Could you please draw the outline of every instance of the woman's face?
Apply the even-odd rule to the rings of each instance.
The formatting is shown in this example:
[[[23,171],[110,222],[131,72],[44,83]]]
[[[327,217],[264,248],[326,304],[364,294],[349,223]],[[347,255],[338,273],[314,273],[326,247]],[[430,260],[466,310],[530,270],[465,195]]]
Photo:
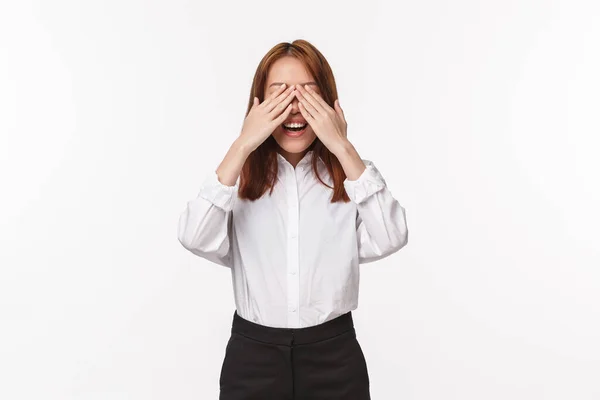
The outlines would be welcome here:
[[[282,155],[287,158],[297,153],[303,154],[316,138],[316,136],[311,126],[307,122],[300,111],[297,96],[292,101],[292,108],[284,123],[275,129],[272,134],[280,147]],[[265,90],[265,98],[271,95],[282,83],[286,83],[286,88],[295,84],[309,84],[315,91],[321,95],[320,91],[312,76],[305,70],[304,66],[298,59],[288,56],[278,60],[272,65],[268,75]],[[295,132],[285,129],[283,125],[287,125],[293,122],[297,122],[306,126],[301,132]]]

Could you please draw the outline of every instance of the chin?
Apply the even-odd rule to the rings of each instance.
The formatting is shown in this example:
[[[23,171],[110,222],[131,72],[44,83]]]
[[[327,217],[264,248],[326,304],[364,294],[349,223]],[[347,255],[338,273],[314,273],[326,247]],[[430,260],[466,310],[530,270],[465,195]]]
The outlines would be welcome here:
[[[309,147],[310,147],[317,137],[311,129],[307,129],[307,131],[299,137],[289,137],[283,132],[281,128],[278,128],[276,132],[275,131],[273,135],[275,140],[281,149],[289,153],[300,153],[304,151]]]

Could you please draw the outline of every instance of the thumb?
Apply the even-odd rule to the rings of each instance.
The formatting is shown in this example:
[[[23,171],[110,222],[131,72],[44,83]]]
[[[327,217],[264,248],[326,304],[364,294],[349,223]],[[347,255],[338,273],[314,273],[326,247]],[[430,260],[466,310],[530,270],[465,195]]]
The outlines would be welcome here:
[[[340,117],[341,119],[345,121],[344,113],[340,106],[339,101],[339,99],[336,99],[334,103],[334,108],[337,113]]]

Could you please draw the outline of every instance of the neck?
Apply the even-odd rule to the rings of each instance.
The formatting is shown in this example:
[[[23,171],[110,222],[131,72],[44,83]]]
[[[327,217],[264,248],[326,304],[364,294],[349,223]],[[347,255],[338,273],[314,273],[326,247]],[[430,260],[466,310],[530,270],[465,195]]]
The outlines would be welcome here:
[[[310,149],[307,149],[299,153],[292,153],[288,152],[281,148],[279,148],[278,151],[294,168],[296,167],[298,163],[299,163],[309,150]]]

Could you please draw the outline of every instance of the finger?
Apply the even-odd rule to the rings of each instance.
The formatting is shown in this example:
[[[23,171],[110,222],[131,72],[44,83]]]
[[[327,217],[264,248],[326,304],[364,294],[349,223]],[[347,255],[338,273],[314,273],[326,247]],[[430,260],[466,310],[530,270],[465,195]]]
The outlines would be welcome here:
[[[297,92],[299,97],[299,104],[303,106],[313,117],[313,119],[317,117],[320,111],[316,109],[312,104],[313,103],[308,102],[306,97],[304,96],[299,92]]]
[[[324,110],[331,109],[331,108],[327,102],[320,96],[318,92],[313,89],[310,85],[306,85],[304,88],[307,93],[311,96],[322,106]]]
[[[288,104],[281,104],[286,100],[287,100],[289,96],[293,93],[294,89],[293,85],[281,93],[267,105],[265,106],[265,110],[269,113],[276,109],[279,105],[280,107],[281,105],[280,110],[286,106]]]
[[[302,103],[300,101],[299,106],[299,108],[302,115],[311,126],[313,125],[315,121],[313,117],[306,109]]]
[[[268,112],[268,116],[272,119],[274,119],[282,112],[286,109],[286,108],[291,102],[295,96],[295,91],[291,91],[291,92],[287,94],[287,98],[286,96],[283,101],[279,102],[272,110]]]
[[[258,97],[254,96],[253,99],[253,104],[251,108],[252,109],[258,106],[259,105],[259,101]]]
[[[265,99],[261,105],[266,108],[267,107],[268,107],[270,103],[284,91],[286,87],[285,83],[281,85],[270,95]]]
[[[324,115],[326,114],[326,110],[332,108],[327,105],[325,101],[321,99],[323,105],[319,100],[320,96],[316,92],[310,88],[310,91],[306,89],[307,88],[301,85],[297,85],[300,89],[301,94],[306,100],[310,105],[312,105],[315,110]],[[310,87],[309,85],[305,86]],[[311,109],[307,107],[310,110]]]
[[[283,123],[290,113],[292,109],[292,104],[288,104],[283,113],[273,121],[275,126],[277,126]]]

